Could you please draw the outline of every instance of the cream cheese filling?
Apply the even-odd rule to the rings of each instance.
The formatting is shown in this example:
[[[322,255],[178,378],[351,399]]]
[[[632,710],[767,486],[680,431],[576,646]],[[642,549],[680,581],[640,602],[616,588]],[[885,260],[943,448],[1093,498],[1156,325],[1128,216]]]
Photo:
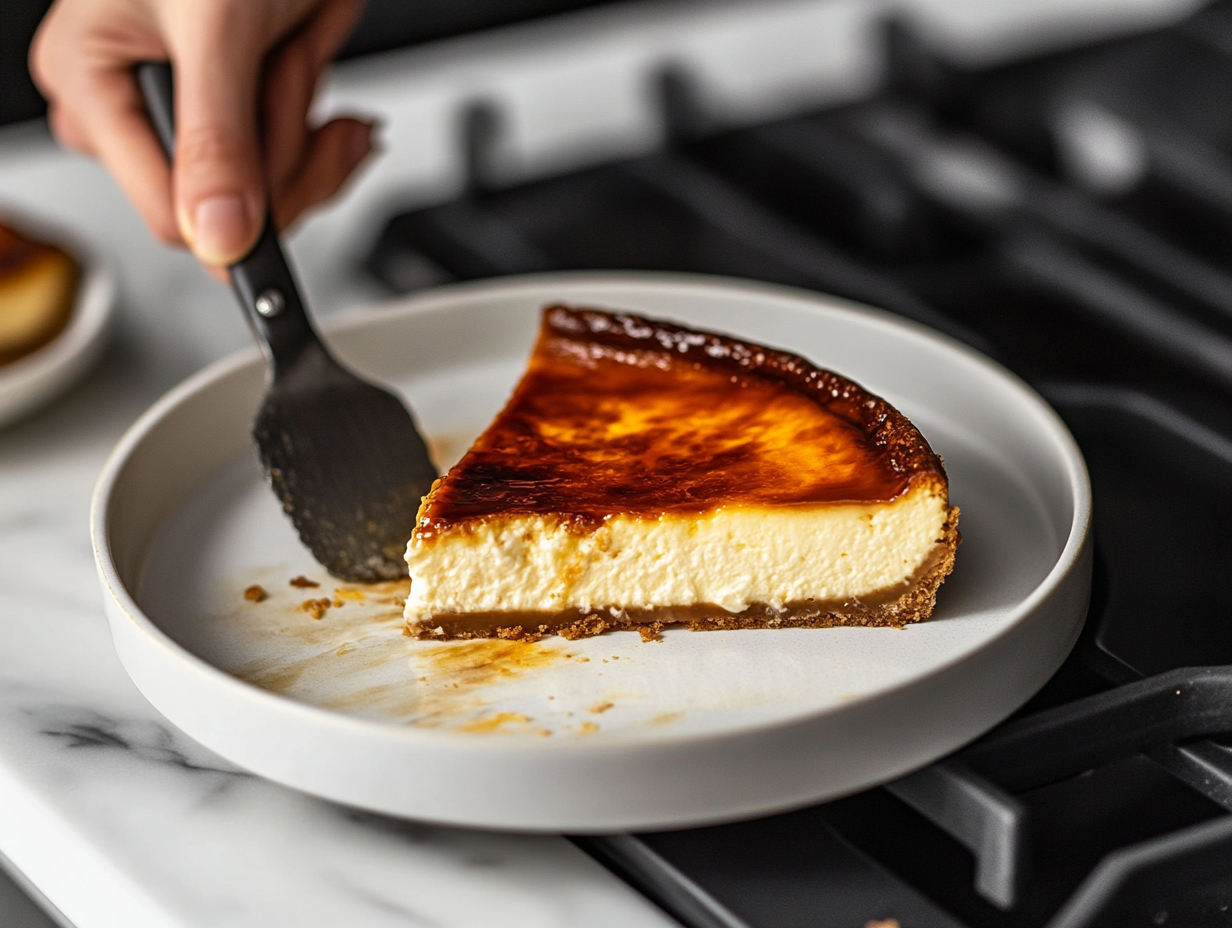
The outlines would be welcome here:
[[[907,580],[930,556],[941,536],[948,508],[945,496],[923,486],[885,505],[842,504],[794,508],[722,508],[702,517],[666,515],[656,519],[615,516],[589,533],[570,529],[553,516],[513,515],[446,532],[426,542],[412,537],[406,556],[412,581],[405,616],[412,626],[429,623],[434,615],[475,612],[588,610],[594,607],[646,608],[711,603],[737,614],[753,603],[782,604],[806,599],[847,600],[885,590]]]

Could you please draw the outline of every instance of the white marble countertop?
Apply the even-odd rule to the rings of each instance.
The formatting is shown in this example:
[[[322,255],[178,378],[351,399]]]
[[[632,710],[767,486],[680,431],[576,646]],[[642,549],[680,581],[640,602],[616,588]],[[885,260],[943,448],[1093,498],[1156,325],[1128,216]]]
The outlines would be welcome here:
[[[100,364],[68,393],[35,415],[0,432],[0,855],[65,922],[80,928],[266,928],[276,925],[382,928],[386,926],[667,926],[666,916],[564,839],[467,832],[375,817],[313,799],[238,771],[170,726],[133,687],[112,650],[88,536],[88,508],[94,481],[111,447],[137,415],[173,384],[250,339],[232,296],[183,255],[158,246],[100,166],[58,149],[40,124],[0,130],[0,205],[64,227],[98,252],[117,274],[120,294],[111,345]],[[684,54],[713,69],[742,30],[740,22],[713,18],[705,6],[666,4],[659,21],[595,16],[356,63],[333,76],[323,107],[356,108],[383,116],[385,155],[340,204],[308,223],[292,240],[292,251],[318,317],[376,296],[355,269],[392,205],[443,196],[458,185],[455,127],[460,100],[495,97],[512,117],[503,159],[512,173],[652,146],[659,135],[645,100],[646,56]],[[865,44],[848,42],[859,4],[785,3],[777,34],[796,44],[794,60],[815,72],[815,50],[798,43],[801,16],[836,48],[821,68],[829,95],[856,93],[869,85]],[[739,83],[733,107],[756,105],[756,88],[771,93],[796,79],[779,54],[752,56],[773,66]],[[538,34],[556,50],[550,58],[535,51]],[[752,39],[774,43],[775,29],[763,26]]]
[[[67,923],[82,928],[268,928],[273,925],[320,926],[667,926],[667,917],[563,839],[466,832],[386,819],[321,802],[238,771],[173,729],[140,695],[117,662],[107,630],[88,535],[88,500],[103,461],[125,427],[166,389],[217,357],[248,343],[248,334],[231,296],[185,256],[157,246],[99,166],[57,149],[39,124],[0,130],[0,203],[60,224],[96,249],[117,273],[120,297],[111,345],[101,363],[74,388],[41,412],[0,432],[0,854]],[[340,204],[299,230],[291,245],[318,316],[369,301],[375,294],[354,269],[391,208],[438,197],[457,187],[456,115],[463,99],[495,99],[509,119],[502,160],[510,174],[533,173],[602,153],[639,151],[654,145],[660,132],[647,103],[646,73],[662,61],[684,62],[702,79],[712,106],[733,117],[860,95],[875,85],[880,60],[871,23],[892,0],[760,0],[756,3],[642,5],[636,18],[612,9],[357,63],[333,76],[323,108],[357,108],[383,116],[386,155]],[[913,11],[956,48],[992,48],[997,35],[1020,36],[1023,24],[1006,20],[1001,0],[902,0]],[[1074,6],[1127,20],[1126,5],[1143,21],[1179,16],[1194,0],[1086,0],[1033,4],[1042,11]],[[13,908],[4,925],[36,925],[38,920]]]
[[[25,127],[0,135],[0,200],[65,224],[97,248],[119,273],[121,294],[112,346],[99,367],[50,408],[0,433],[0,851],[77,928],[300,925],[305,926],[662,926],[670,923],[659,912],[563,839],[447,830],[363,814],[306,797],[238,771],[178,733],[149,706],[129,681],[111,649],[89,542],[87,520],[91,489],[106,454],[135,415],[172,384],[248,338],[231,296],[183,257],[156,246],[98,166],[58,151],[38,127]]]
[[[170,726],[134,688],[115,656],[105,621],[88,534],[89,497],[103,461],[126,427],[163,392],[210,361],[250,341],[232,297],[184,255],[158,246],[100,166],[57,148],[40,124],[0,130],[0,206],[60,225],[97,251],[118,275],[119,299],[111,345],[99,365],[67,394],[31,417],[0,432],[0,854],[61,921],[82,928],[268,928],[272,926],[594,926],[661,928],[671,923],[662,913],[564,839],[467,832],[387,819],[325,803],[240,772]],[[571,53],[546,60],[520,34],[502,44],[481,36],[446,49],[363,62],[334,76],[324,106],[357,108],[383,116],[386,155],[340,205],[306,224],[291,245],[318,317],[375,296],[355,269],[397,190],[396,204],[442,196],[459,182],[452,130],[459,100],[491,88],[517,115],[508,161],[513,169],[578,157],[596,138],[610,152],[654,145],[657,132],[644,111],[641,63],[629,57],[629,35],[646,24],[601,20],[598,40],[570,25]],[[577,119],[576,75],[595,66],[605,73],[585,90],[602,119]],[[670,11],[656,40],[696,33]],[[567,97],[544,106],[543,87],[564,88]],[[37,918],[8,907],[5,925]]]

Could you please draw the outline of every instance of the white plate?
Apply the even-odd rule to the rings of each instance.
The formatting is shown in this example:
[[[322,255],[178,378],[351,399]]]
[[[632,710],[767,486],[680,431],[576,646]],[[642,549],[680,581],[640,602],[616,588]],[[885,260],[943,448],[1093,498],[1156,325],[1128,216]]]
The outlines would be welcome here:
[[[1082,457],[1057,416],[1021,382],[973,352],[921,327],[830,298],[753,284],[671,274],[545,275],[447,288],[410,298],[331,328],[330,341],[353,366],[401,387],[444,459],[455,459],[499,408],[524,366],[543,303],[559,300],[633,310],[789,348],[882,394],[912,418],[947,462],[964,541],[931,621],[903,630],[867,628],[710,632],[668,631],[660,643],[622,632],[579,641],[422,643],[402,636],[398,592],[369,590],[315,621],[297,607],[306,598],[349,594],[311,560],[260,478],[247,434],[265,375],[255,351],[222,361],[173,390],[138,421],[117,447],[100,478],[93,505],[93,538],[116,649],[135,683],[167,718],[216,752],[264,776],[324,797],[388,813],[455,824],[527,830],[587,831],[684,825],[754,815],[847,793],[917,768],[980,734],[1022,704],[1058,667],[1078,633],[1088,600],[1090,492]],[[241,592],[255,582],[270,591],[266,602],[247,603]],[[319,590],[292,588],[288,581],[301,573],[324,584]]]
[[[64,331],[43,347],[8,364],[0,365],[0,427],[21,418],[51,400],[87,372],[100,355],[105,343],[115,299],[115,279],[99,257],[70,234],[36,219],[16,213],[6,207],[3,211],[3,222],[44,241],[59,243],[79,262],[81,273],[71,317]]]

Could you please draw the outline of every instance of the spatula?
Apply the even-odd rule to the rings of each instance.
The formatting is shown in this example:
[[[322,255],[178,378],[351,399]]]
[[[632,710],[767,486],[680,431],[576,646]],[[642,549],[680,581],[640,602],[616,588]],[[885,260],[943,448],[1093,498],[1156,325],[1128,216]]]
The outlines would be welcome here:
[[[333,357],[314,329],[268,212],[261,236],[249,254],[228,269],[235,294],[271,366],[271,376],[252,430],[264,472],[306,546],[330,573],[345,580],[367,582],[405,577],[408,572],[403,557],[422,496],[426,494],[437,474],[409,411],[395,395],[356,376]],[[137,66],[136,75],[152,122],[169,159],[174,157],[173,76],[168,63],[147,62]]]

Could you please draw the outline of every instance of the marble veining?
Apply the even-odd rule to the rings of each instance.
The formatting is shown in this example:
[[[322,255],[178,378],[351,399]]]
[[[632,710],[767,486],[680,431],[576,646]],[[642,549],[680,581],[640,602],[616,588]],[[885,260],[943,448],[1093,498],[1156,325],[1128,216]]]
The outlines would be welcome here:
[[[39,734],[58,740],[65,746],[73,750],[96,749],[127,751],[147,762],[172,766],[185,771],[214,777],[221,787],[235,777],[252,776],[247,772],[231,767],[185,739],[177,736],[168,725],[148,719],[129,719],[110,717],[80,706],[66,705],[62,706],[48,705],[23,710],[38,727]]]

